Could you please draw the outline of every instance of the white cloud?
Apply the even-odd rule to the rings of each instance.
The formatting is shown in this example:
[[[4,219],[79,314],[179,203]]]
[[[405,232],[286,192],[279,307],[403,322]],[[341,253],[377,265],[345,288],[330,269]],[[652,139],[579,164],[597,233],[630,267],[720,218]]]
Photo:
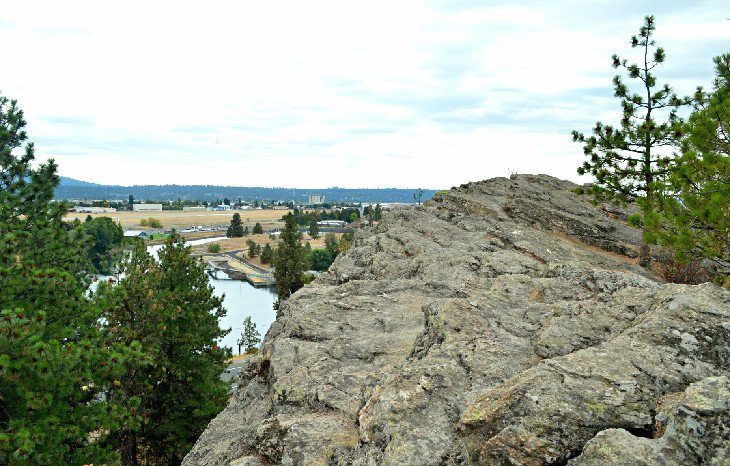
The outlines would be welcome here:
[[[190,183],[313,187],[338,186],[446,187],[477,179],[506,175],[509,170],[546,173],[578,180],[575,169],[582,159],[581,147],[569,141],[571,128],[589,131],[595,120],[615,118],[618,103],[611,99],[611,53],[631,54],[627,39],[639,29],[642,18],[633,2],[530,2],[515,6],[511,2],[377,1],[362,3],[317,0],[309,2],[127,2],[113,6],[102,2],[16,2],[0,11],[0,36],[6,67],[0,69],[0,92],[21,101],[40,158],[56,157],[63,175],[105,183]],[[669,51],[665,77],[683,93],[711,81],[711,57],[726,50],[730,29],[724,2],[709,0],[701,2],[653,2],[658,24],[657,41]]]

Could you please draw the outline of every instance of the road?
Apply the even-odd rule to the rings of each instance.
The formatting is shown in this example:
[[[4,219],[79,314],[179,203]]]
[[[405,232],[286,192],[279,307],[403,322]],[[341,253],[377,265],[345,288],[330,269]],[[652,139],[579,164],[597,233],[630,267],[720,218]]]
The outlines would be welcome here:
[[[246,360],[246,358],[241,359],[235,359],[228,367],[228,371],[221,374],[221,380],[235,382],[238,380],[238,376],[241,371]]]

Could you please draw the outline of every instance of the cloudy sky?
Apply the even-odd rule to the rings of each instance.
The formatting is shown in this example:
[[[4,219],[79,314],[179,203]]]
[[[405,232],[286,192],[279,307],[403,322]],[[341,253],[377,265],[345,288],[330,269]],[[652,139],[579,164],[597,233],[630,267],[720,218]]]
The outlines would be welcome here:
[[[712,81],[712,57],[730,50],[730,6],[726,0],[664,1],[600,0],[506,1],[440,0],[298,1],[137,2],[9,1],[0,10],[0,41],[3,57],[0,67],[0,93],[18,100],[26,115],[29,137],[36,143],[38,159],[55,158],[61,175],[104,184],[208,184],[295,187],[406,187],[440,188],[511,173],[544,173],[579,181],[574,169],[582,160],[581,147],[570,140],[571,129],[588,131],[596,120],[617,121],[619,108],[611,87],[611,54],[634,56],[628,42],[648,13],[657,16],[656,41],[667,50],[667,61],[656,74],[683,94]]]

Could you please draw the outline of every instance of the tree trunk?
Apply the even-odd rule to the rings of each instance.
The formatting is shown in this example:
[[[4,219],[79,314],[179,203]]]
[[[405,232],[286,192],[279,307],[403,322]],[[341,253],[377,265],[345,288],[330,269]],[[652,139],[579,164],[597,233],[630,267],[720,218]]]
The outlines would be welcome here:
[[[121,464],[125,466],[138,466],[138,450],[136,433],[127,431],[121,434],[121,446],[120,450],[121,460]]]
[[[650,250],[649,245],[643,243],[640,248],[639,261],[639,265],[644,268],[649,268],[651,264]]]

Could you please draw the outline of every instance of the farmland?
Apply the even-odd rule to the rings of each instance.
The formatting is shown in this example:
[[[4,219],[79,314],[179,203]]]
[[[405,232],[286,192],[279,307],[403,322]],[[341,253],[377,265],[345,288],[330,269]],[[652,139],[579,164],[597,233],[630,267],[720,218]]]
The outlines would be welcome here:
[[[225,230],[229,225],[234,212],[240,213],[244,227],[248,226],[250,231],[257,222],[261,223],[265,230],[281,227],[283,223],[278,220],[290,211],[286,210],[247,210],[223,212],[219,211],[192,212],[172,211],[151,211],[141,212],[121,211],[105,213],[92,213],[68,212],[66,220],[77,218],[82,221],[89,215],[93,218],[100,217],[109,217],[120,223],[125,230],[148,229],[140,224],[141,220],[152,217],[160,220],[165,229],[174,228],[181,230],[193,226],[202,226],[208,228],[217,228]]]

